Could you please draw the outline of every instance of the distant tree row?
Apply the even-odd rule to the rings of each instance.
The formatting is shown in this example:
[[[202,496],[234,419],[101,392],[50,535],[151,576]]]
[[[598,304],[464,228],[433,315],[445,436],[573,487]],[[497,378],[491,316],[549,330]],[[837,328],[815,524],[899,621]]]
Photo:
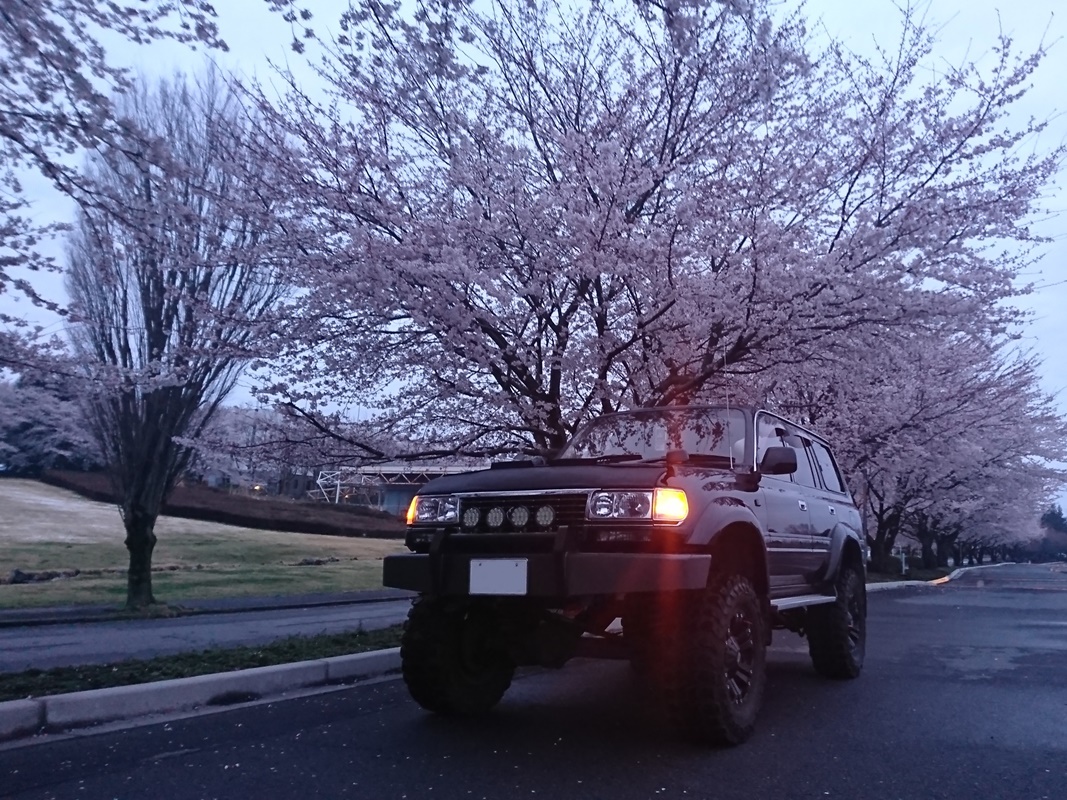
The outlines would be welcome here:
[[[1060,533],[1067,534],[1067,520],[1062,509],[1059,505],[1054,505],[1041,516],[1041,525],[1046,529]]]
[[[86,470],[103,467],[103,461],[92,439],[88,434],[77,398],[52,376],[27,372],[16,381],[0,381],[0,464],[6,474],[33,477],[51,469]]]

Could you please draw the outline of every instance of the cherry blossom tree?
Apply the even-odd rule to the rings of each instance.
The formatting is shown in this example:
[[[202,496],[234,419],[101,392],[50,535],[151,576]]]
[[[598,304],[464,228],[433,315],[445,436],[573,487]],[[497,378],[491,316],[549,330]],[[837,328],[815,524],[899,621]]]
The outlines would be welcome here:
[[[83,210],[69,242],[68,286],[72,302],[70,336],[85,374],[83,387],[88,425],[102,453],[118,495],[129,555],[127,606],[135,609],[153,603],[151,561],[156,540],[154,525],[162,505],[194,453],[188,441],[200,435],[233,387],[268,326],[271,309],[286,290],[284,266],[275,259],[272,239],[286,212],[280,205],[265,202],[257,187],[273,178],[268,165],[259,162],[249,145],[255,140],[253,120],[215,72],[192,84],[180,78],[151,87],[143,83],[131,87],[116,103],[122,114],[167,145],[166,170],[144,163],[119,145],[91,159],[84,172],[122,206],[113,211],[109,204]]]
[[[837,443],[837,453],[865,515],[873,568],[886,570],[891,550],[902,536],[918,541],[928,567],[943,564],[958,541],[1009,543],[1031,536],[1035,520],[1064,475],[1050,465],[1064,460],[1067,424],[1056,411],[1053,400],[1040,389],[1037,360],[1014,350],[1012,339],[969,338],[946,330],[941,337],[918,336],[907,330],[876,338],[851,337],[824,351],[822,359],[777,375],[764,375],[756,397],[807,423]]]
[[[330,96],[321,103],[295,85],[280,108],[258,94],[277,141],[296,143],[283,165],[285,190],[301,205],[301,225],[288,231],[307,286],[277,344],[270,395],[312,419],[323,419],[332,398],[354,398],[379,411],[376,422],[395,436],[448,442],[455,452],[552,452],[591,415],[629,406],[683,403],[707,394],[723,374],[757,376],[781,364],[808,364],[841,339],[906,329],[917,335],[950,329],[997,336],[1019,318],[1011,302],[1034,241],[1026,226],[1062,152],[1029,153],[1024,146],[1043,123],[1012,125],[1006,119],[1043,54],[1018,54],[1006,38],[996,44],[997,63],[984,72],[970,63],[928,71],[935,36],[907,11],[894,47],[866,60],[837,45],[816,49],[799,15],[776,17],[769,2],[575,3],[558,0],[404,3],[369,0],[353,3],[319,66]]]
[[[277,452],[274,441],[273,430],[278,423],[277,414],[271,409],[247,406],[221,406],[197,438],[188,442],[195,450],[187,469],[187,474],[201,478],[215,476],[224,480],[229,486],[252,487],[272,482],[279,469],[274,457]]]
[[[924,568],[948,567],[950,557],[958,567],[967,558],[980,564],[986,554],[1001,554],[1011,549],[1030,545],[1038,535],[1036,511],[1048,498],[1052,476],[1046,470],[1024,458],[991,455],[988,442],[974,442],[975,446],[984,445],[976,463],[972,462],[970,471],[940,477],[941,485],[931,486],[906,511],[905,535],[919,543]]]

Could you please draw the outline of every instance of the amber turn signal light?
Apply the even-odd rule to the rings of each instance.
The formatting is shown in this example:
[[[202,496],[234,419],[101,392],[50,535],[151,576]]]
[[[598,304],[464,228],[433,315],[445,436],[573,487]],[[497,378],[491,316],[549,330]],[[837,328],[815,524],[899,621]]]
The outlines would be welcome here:
[[[667,488],[658,488],[654,490],[653,507],[653,519],[657,521],[680,522],[687,517],[689,508],[685,492],[679,489]]]

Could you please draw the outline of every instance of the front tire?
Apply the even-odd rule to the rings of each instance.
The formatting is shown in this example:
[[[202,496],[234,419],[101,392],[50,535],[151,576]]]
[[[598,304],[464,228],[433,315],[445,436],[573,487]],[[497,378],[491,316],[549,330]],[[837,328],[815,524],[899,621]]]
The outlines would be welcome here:
[[[413,602],[402,635],[400,652],[403,678],[413,699],[424,708],[437,714],[469,716],[483,714],[496,705],[510,686],[515,670],[515,663],[496,641],[498,629],[496,617],[491,608],[466,601],[449,601],[422,595]]]
[[[708,588],[695,601],[688,627],[690,641],[686,643],[678,672],[679,691],[673,694],[674,714],[685,732],[701,742],[728,746],[740,744],[751,735],[761,706],[766,682],[766,622],[759,596],[749,579],[740,575],[727,575],[712,579]]]
[[[850,564],[842,567],[836,583],[837,598],[834,603],[815,606],[808,609],[807,633],[809,644],[809,651],[814,668],[820,675],[833,679],[853,679],[859,676],[864,662],[866,631],[866,589],[863,571]]]

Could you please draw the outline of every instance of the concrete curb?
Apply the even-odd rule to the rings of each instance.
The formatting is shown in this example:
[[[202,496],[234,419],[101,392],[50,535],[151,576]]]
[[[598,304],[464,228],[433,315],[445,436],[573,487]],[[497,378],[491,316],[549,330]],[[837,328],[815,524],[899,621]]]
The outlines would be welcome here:
[[[993,564],[988,564],[957,568],[947,576],[929,581],[911,580],[891,581],[872,583],[867,584],[867,592],[878,591],[915,586],[937,586],[956,579],[970,571],[979,570],[1011,565],[1016,562],[1000,562]]]
[[[968,572],[976,570],[987,569],[1016,564],[1013,562],[998,562],[993,564],[989,564],[960,568],[956,569],[946,577],[930,581],[931,584],[938,585],[955,579]]]
[[[151,715],[185,711],[212,705],[225,705],[279,695],[289,691],[376,677],[398,671],[400,667],[399,647],[383,650],[273,666],[80,692],[0,703],[0,741],[26,737],[39,733],[67,730]]]
[[[33,734],[44,725],[44,704],[38,700],[17,700],[0,703],[0,741]]]
[[[868,583],[866,587],[867,593],[914,586],[927,586],[931,585],[929,581],[911,580],[902,580],[900,581],[883,581],[872,583]]]

